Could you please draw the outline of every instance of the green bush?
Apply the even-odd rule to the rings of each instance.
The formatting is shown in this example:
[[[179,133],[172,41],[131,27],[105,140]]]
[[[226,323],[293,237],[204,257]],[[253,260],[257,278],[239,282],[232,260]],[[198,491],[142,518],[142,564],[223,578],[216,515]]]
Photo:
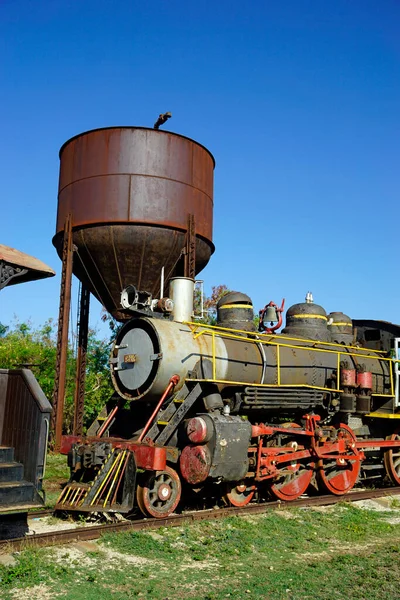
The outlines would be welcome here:
[[[56,330],[55,325],[51,319],[42,326],[35,329],[30,323],[16,322],[11,328],[0,324],[0,368],[18,368],[25,367],[31,369],[47,398],[52,401],[54,385],[56,358]],[[84,425],[85,429],[91,424],[113,392],[110,378],[108,362],[110,347],[110,341],[97,339],[95,330],[89,330],[85,388],[85,406]],[[74,355],[74,349],[70,346],[68,352],[65,402],[64,433],[71,433],[73,425],[73,406],[76,359]]]

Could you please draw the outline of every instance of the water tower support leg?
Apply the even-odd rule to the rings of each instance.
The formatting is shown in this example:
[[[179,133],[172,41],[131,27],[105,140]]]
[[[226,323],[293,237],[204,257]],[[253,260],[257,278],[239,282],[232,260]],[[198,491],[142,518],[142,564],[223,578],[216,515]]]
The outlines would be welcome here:
[[[72,228],[72,219],[69,213],[66,219],[64,230],[62,261],[62,269],[59,312],[57,344],[56,370],[53,397],[53,411],[51,421],[52,440],[55,451],[59,451],[61,442],[63,419],[65,394],[66,374],[66,369],[68,354],[68,340],[69,318],[71,298],[72,271],[73,255]]]
[[[84,402],[85,386],[86,364],[86,358],[88,338],[89,320],[90,293],[83,283],[81,287],[79,319],[78,326],[78,347],[76,371],[75,391],[74,400],[74,424],[73,435],[82,435],[83,427]]]
[[[186,238],[186,250],[185,255],[184,276],[193,279],[195,278],[196,249],[196,235],[195,218],[193,214],[188,214],[188,226]]]

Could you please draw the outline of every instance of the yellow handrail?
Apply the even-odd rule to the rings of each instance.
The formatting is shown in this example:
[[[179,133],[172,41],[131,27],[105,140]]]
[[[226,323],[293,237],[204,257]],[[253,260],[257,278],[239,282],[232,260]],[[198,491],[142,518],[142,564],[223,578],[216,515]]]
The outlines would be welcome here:
[[[303,346],[287,343],[282,343],[282,336],[271,335],[270,337],[279,337],[279,341],[261,339],[259,336],[255,337],[248,337],[248,332],[240,332],[246,334],[246,337],[239,335],[240,331],[214,326],[194,324],[195,328],[191,330],[195,339],[206,334],[211,335],[212,341],[212,379],[203,379],[203,381],[225,384],[267,387],[304,387],[333,392],[343,392],[340,388],[340,362],[341,356],[348,357],[356,357],[367,358],[378,361],[384,361],[389,362],[390,394],[373,394],[374,396],[387,397],[394,397],[393,365],[400,362],[389,357],[377,356],[371,356],[371,352],[380,354],[384,352],[350,346],[325,342],[316,342],[312,340],[306,340],[298,338],[290,338],[285,336],[285,340],[295,340],[313,344],[313,346]],[[277,377],[277,384],[273,384],[237,382],[221,380],[217,379],[216,370],[216,348],[215,337],[217,333],[224,338],[233,339],[248,343],[259,344],[276,347]],[[328,353],[337,355],[337,384],[336,388],[331,388],[316,386],[305,384],[281,384],[281,373],[280,350],[281,347],[307,351]],[[315,343],[325,344],[331,346],[338,346],[342,349],[316,348]],[[342,351],[344,348],[357,350],[357,352]],[[199,327],[203,328],[199,331],[197,331]],[[191,322],[186,324],[193,325]]]
[[[279,387],[281,385],[280,368],[280,346],[278,343],[276,346],[276,351],[277,369],[277,383]]]
[[[214,381],[216,378],[216,357],[215,338],[215,332],[212,332],[212,358],[213,376]]]
[[[257,341],[261,341],[259,335],[271,338],[282,338],[282,334],[265,333],[257,332],[252,332],[236,329],[229,328],[213,325],[190,322],[185,320],[184,324],[188,325],[194,333],[201,327],[211,330],[216,330],[217,334],[219,331],[236,332],[246,335],[247,339],[254,339],[247,336],[252,335]],[[303,338],[291,337],[284,334],[284,338],[291,341],[296,341],[310,343],[314,346],[317,344],[319,345],[336,346],[342,348],[344,347],[359,350],[359,346],[345,345],[334,342],[328,342]],[[385,354],[386,352],[382,350],[366,349],[369,352],[379,354]]]

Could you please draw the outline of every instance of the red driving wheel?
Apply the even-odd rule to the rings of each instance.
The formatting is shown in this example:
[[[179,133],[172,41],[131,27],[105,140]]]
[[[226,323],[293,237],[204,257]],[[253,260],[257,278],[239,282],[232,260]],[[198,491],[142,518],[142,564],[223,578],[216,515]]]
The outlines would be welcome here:
[[[251,501],[254,496],[256,490],[256,486],[252,483],[245,480],[240,482],[228,482],[226,485],[226,489],[225,493],[223,497],[227,504],[230,504],[237,507],[241,507],[247,505]]]
[[[351,428],[344,424],[340,424],[337,429],[337,437],[344,440],[346,445],[346,450],[343,452],[336,452],[335,458],[320,459],[317,464],[317,480],[319,491],[326,492],[336,495],[341,495],[345,494],[353,488],[359,476],[361,464],[361,458],[359,453],[355,447],[356,437]]]
[[[282,464],[278,474],[269,486],[270,495],[279,500],[286,501],[291,501],[295,500],[305,493],[311,482],[313,476],[315,464],[312,462],[303,462],[295,460],[289,463]],[[289,430],[292,428],[300,428],[300,425],[293,423],[286,423],[282,425]],[[285,447],[297,448],[297,442],[291,441]]]
[[[400,447],[395,448],[387,450],[384,454],[384,464],[387,475],[391,481],[394,485],[399,486],[400,484]],[[399,433],[394,433],[387,437],[386,440],[399,441],[400,437]]]

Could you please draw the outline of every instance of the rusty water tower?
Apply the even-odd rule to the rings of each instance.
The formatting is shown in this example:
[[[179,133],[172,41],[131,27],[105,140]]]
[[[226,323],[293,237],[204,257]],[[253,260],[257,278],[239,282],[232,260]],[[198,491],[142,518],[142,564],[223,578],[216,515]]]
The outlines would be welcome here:
[[[74,430],[77,434],[82,430],[84,376],[90,292],[94,295],[117,320],[124,320],[120,304],[120,292],[129,284],[158,298],[162,278],[166,289],[170,278],[180,275],[194,278],[207,264],[214,250],[212,239],[214,157],[205,147],[189,138],[171,132],[140,127],[111,127],[88,131],[71,138],[61,147],[57,221],[53,243],[63,263],[60,302],[57,369],[54,402],[55,406],[53,426],[56,430],[56,445],[61,436],[66,356],[71,292],[71,274],[75,274],[82,284],[80,303],[79,340]]]

